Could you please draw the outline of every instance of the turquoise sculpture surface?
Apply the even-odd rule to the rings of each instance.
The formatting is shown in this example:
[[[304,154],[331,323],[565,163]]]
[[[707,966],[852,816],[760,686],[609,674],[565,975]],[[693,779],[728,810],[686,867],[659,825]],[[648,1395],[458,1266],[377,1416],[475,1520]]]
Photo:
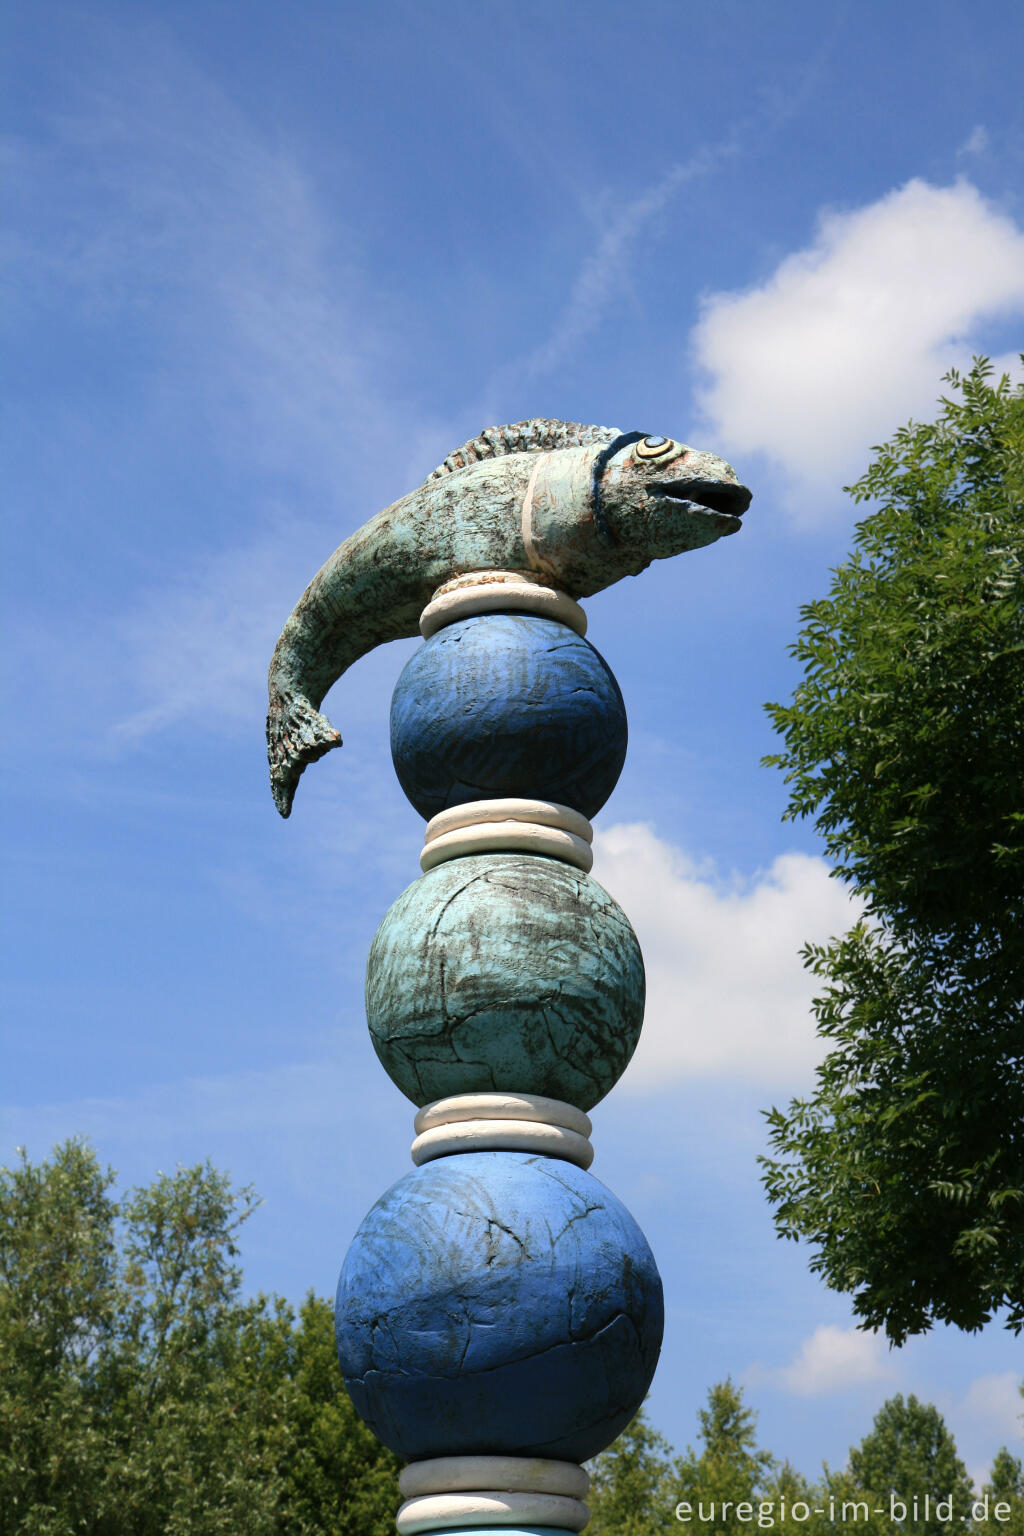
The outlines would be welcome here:
[[[267,735],[272,787],[280,814],[289,815],[298,780],[307,765],[341,744],[341,736],[318,709],[329,688],[359,657],[388,640],[416,634],[420,613],[438,588],[458,573],[492,570],[534,571],[573,598],[585,597],[642,570],[653,561],[707,545],[737,531],[751,496],[725,461],[671,439],[538,419],[487,430],[448,457],[419,489],[385,509],[339,547],[312,580],[283,629],[270,666]]]
[[[385,915],[371,947],[366,980],[367,1017],[375,1051],[392,1080],[417,1106],[451,1094],[509,1090],[544,1095],[590,1110],[612,1087],[625,1069],[640,1036],[645,996],[644,969],[639,945],[624,911],[598,883],[578,869],[553,858],[500,852],[453,859],[428,872],[406,889]]]
[[[606,801],[621,774],[627,747],[627,720],[621,694],[609,667],[592,645],[565,625],[536,614],[489,614],[454,622],[431,636],[406,665],[395,688],[391,713],[391,748],[397,776],[410,802],[427,818],[462,802],[504,796],[523,796],[563,803],[592,818]]]
[[[449,456],[421,488],[377,516],[328,559],[289,617],[271,662],[267,745],[276,804],[287,817],[303,768],[341,741],[318,707],[335,679],[374,645],[420,631],[425,641],[399,677],[392,705],[392,751],[401,786],[427,821],[418,877],[384,914],[369,954],[365,998],[372,1044],[391,1079],[415,1105],[413,1168],[375,1203],[351,1243],[339,1281],[335,1318],[339,1360],[356,1412],[406,1462],[398,1536],[475,1536],[492,1528],[510,1536],[573,1536],[587,1525],[585,1461],[607,1447],[640,1407],[654,1374],[665,1321],[661,1282],[644,1234],[616,1197],[591,1175],[591,1111],[624,1072],[640,1037],[646,988],[640,947],[625,913],[591,875],[591,818],[614,790],[626,749],[626,716],[615,677],[585,636],[586,618],[577,600],[650,563],[734,533],[751,497],[725,462],[668,438],[535,419],[487,431]]]
[[[416,1169],[387,1191],[367,1215],[350,1248],[340,1277],[336,1315],[340,1359],[349,1393],[359,1414],[381,1440],[405,1459],[490,1452],[584,1461],[605,1447],[635,1415],[651,1383],[660,1347],[664,1316],[661,1284],[647,1240],[620,1201],[592,1175],[559,1160],[513,1152],[488,1151],[442,1158]]]

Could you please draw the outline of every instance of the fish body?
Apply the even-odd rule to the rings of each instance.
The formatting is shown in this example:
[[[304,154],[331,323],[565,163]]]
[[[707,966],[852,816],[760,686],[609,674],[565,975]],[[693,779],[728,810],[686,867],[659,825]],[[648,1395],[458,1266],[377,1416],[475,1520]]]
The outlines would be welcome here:
[[[455,453],[416,490],[386,508],[338,547],[310,583],[284,626],[270,665],[267,737],[272,789],[279,812],[288,817],[298,780],[305,767],[341,743],[341,736],[318,709],[329,688],[354,662],[381,643],[417,634],[420,614],[439,586],[457,576],[477,571],[528,571],[574,598],[587,597],[659,559],[702,546],[737,531],[751,496],[725,461],[671,439],[539,420],[489,430]]]

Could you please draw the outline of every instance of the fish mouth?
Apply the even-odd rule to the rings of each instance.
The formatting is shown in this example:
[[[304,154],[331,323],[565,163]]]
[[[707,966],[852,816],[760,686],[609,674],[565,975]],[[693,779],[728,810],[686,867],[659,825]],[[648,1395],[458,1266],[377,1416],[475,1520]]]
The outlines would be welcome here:
[[[748,508],[752,499],[751,491],[740,484],[713,480],[688,479],[654,483],[647,488],[649,494],[674,501],[690,503],[739,519]]]

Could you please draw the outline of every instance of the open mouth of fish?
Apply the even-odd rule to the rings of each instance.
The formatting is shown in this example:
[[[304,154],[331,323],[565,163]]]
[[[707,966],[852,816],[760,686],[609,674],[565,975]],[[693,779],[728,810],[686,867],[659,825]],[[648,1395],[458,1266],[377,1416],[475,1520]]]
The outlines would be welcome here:
[[[738,518],[746,511],[753,495],[745,486],[714,481],[692,479],[656,483],[648,486],[648,494],[679,502],[694,504]]]

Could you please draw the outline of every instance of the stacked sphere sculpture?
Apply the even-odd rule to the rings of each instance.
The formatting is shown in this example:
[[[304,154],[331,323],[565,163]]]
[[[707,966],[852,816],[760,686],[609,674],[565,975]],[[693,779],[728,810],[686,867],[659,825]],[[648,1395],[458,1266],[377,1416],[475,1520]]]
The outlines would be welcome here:
[[[428,821],[422,875],[395,901],[378,928],[367,967],[366,1002],[371,1037],[381,1064],[417,1108],[414,1170],[383,1195],[364,1220],[344,1262],[336,1307],[339,1359],[354,1406],[374,1433],[407,1461],[398,1529],[462,1531],[489,1526],[576,1532],[587,1522],[583,1462],[610,1444],[638,1410],[653,1379],[663,1328],[662,1285],[646,1239],[620,1201],[587,1171],[592,1155],[588,1112],[615,1085],[638,1043],[644,1007],[644,969],[636,936],[618,904],[590,876],[590,820],[614,788],[626,754],[626,720],[621,695],[608,665],[583,637],[584,615],[574,602],[556,618],[514,608],[516,599],[499,590],[490,613],[449,604],[403,671],[392,698],[392,755],[403,790]],[[480,590],[470,581],[460,589],[474,605]]]
[[[626,914],[592,877],[591,821],[616,787],[628,736],[621,693],[608,666],[586,639],[586,618],[577,601],[649,565],[736,532],[751,497],[726,462],[670,438],[538,418],[485,431],[448,456],[418,489],[378,514],[336,550],[307,588],[281,633],[270,665],[267,742],[274,801],[287,817],[303,770],[342,741],[319,706],[337,677],[375,646],[419,629],[424,641],[398,679],[391,710],[392,757],[404,793],[427,821],[420,877],[399,896],[381,922],[369,954],[365,997],[371,1040],[385,1071],[416,1108],[411,1171],[380,1198],[360,1225],[341,1270],[335,1314],[339,1361],[355,1408],[378,1437],[404,1459],[398,1532],[462,1535],[498,1527],[510,1536],[568,1536],[588,1524],[586,1461],[608,1446],[638,1410],[653,1378],[665,1321],[661,1283],[647,1240],[620,1201],[593,1176],[590,1113],[626,1069],[642,1029],[645,989],[642,955]]]

